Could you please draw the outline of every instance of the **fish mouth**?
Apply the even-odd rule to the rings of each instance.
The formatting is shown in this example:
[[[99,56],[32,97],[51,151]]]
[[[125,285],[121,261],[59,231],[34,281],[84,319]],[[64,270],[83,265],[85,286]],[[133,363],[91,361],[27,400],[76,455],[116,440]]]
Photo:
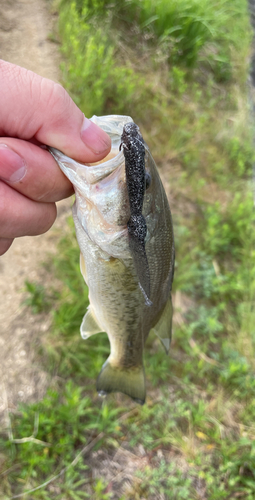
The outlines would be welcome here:
[[[146,218],[142,213],[144,197],[146,186],[145,155],[147,148],[138,127],[131,118],[118,116],[92,117],[91,121],[95,123],[111,136],[112,144],[111,151],[105,158],[96,163],[82,164],[72,160],[53,148],[49,149],[63,171],[75,187],[77,214],[83,228],[89,237],[93,241],[104,251],[118,258],[125,257],[132,258],[136,274],[147,305],[151,305],[150,298],[150,272],[145,248],[147,231]]]

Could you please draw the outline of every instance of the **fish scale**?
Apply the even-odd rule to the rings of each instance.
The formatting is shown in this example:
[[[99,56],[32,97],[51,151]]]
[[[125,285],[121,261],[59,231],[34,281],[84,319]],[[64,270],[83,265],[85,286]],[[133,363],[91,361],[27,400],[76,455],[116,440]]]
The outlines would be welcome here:
[[[110,340],[111,354],[104,364],[97,380],[97,389],[100,395],[112,392],[123,392],[141,404],[145,401],[146,390],[143,363],[143,352],[145,343],[150,331],[156,332],[167,352],[170,344],[172,325],[172,314],[171,291],[174,267],[174,243],[172,222],[169,204],[154,161],[146,144],[143,140],[139,130],[130,117],[112,115],[108,117],[95,117],[91,118],[112,137],[112,146],[111,157],[102,161],[100,165],[82,165],[67,157],[62,153],[52,148],[50,150],[62,170],[73,184],[76,194],[76,200],[73,210],[73,214],[77,238],[81,252],[81,271],[89,289],[89,298],[90,304],[81,324],[81,334],[84,339],[102,331],[106,331]],[[141,217],[145,220],[146,234],[142,242],[142,253],[140,242],[130,236],[130,220],[135,216]],[[144,261],[145,257],[150,286],[149,295],[144,282]],[[131,144],[125,135],[131,129],[134,133]],[[150,182],[145,185],[145,170],[150,177]],[[141,154],[141,144],[145,152]]]

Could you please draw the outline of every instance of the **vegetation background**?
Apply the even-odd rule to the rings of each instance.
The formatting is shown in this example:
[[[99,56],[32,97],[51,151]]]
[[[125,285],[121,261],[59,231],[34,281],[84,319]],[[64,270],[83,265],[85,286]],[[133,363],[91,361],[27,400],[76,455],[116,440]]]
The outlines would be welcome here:
[[[38,346],[41,362],[52,375],[52,382],[45,397],[38,403],[21,406],[18,412],[9,412],[7,429],[0,437],[5,458],[0,476],[0,498],[77,499],[209,499],[255,498],[255,405],[254,351],[255,345],[254,297],[255,289],[254,207],[252,186],[253,146],[253,124],[247,84],[252,37],[247,2],[243,0],[124,0],[64,0],[58,5],[59,25],[50,37],[61,44],[63,80],[65,86],[86,115],[123,113],[131,116],[138,123],[156,161],[167,191],[174,219],[177,261],[174,288],[175,315],[172,348],[168,358],[155,338],[148,339],[145,355],[145,364],[148,386],[147,404],[140,408],[122,395],[113,395],[102,402],[95,393],[95,379],[110,349],[106,333],[84,342],[79,335],[79,326],[88,302],[88,292],[79,273],[79,254],[71,218],[60,246],[58,256],[44,265],[62,281],[57,290],[45,289],[42,283],[26,282],[28,295],[26,304],[37,316],[48,314],[51,318],[51,327]]]

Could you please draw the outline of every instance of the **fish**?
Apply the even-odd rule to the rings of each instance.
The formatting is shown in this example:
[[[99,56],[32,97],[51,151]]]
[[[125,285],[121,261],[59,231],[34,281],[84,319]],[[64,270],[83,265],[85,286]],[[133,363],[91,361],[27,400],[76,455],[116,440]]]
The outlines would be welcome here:
[[[100,162],[92,164],[80,164],[54,148],[48,148],[61,169],[75,187],[75,202],[72,209],[77,238],[80,249],[80,270],[89,289],[89,304],[80,328],[82,338],[86,339],[97,333],[106,332],[110,343],[110,354],[99,373],[96,385],[99,395],[105,395],[112,392],[122,392],[138,403],[144,404],[146,397],[145,373],[143,363],[143,352],[146,340],[151,331],[157,334],[168,354],[172,332],[172,306],[171,293],[174,274],[174,263],[175,255],[173,226],[169,203],[154,160],[139,128],[130,116],[110,115],[101,117],[94,116],[90,119],[110,135],[112,142],[111,150],[108,156]]]

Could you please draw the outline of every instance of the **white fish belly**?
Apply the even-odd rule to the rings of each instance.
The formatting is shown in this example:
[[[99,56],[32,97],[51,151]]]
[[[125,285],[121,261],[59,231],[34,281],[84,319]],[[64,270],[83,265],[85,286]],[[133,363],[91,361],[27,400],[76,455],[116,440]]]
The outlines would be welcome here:
[[[78,219],[74,209],[73,213],[78,241],[84,261],[84,267],[82,269],[83,276],[89,288],[89,297],[91,309],[100,329],[107,332],[111,346],[111,363],[117,365],[127,368],[141,365],[144,343],[148,333],[145,329],[144,322],[144,298],[139,286],[131,257],[123,261],[113,258],[104,252],[95,244],[91,241],[82,227]],[[128,245],[124,238],[123,240],[123,246]]]

